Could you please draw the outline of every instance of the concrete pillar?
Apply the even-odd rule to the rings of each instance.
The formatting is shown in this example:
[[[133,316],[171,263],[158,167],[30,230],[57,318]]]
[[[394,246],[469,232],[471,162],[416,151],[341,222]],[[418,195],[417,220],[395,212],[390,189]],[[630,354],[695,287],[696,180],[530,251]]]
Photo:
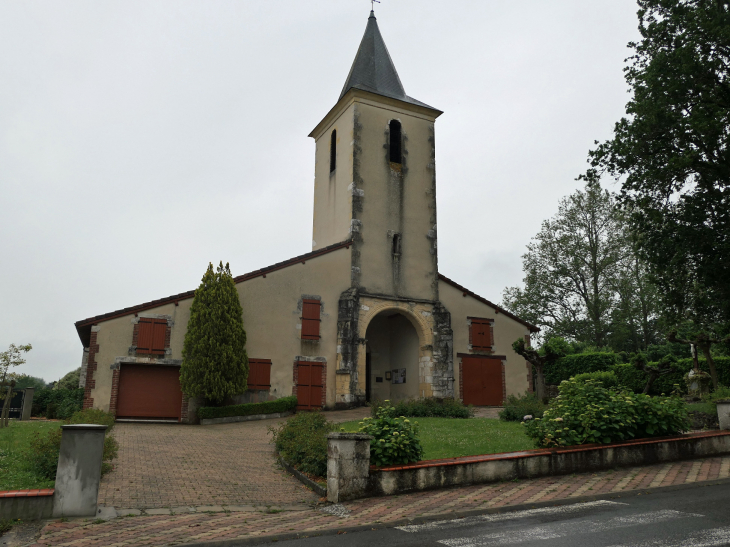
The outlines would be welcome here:
[[[53,505],[53,517],[73,517],[96,516],[97,501],[101,472],[104,438],[107,426],[87,424],[62,425],[62,437],[56,477]]]
[[[722,430],[730,430],[730,400],[722,400],[717,402],[717,409],[719,424],[719,428]]]
[[[29,387],[30,388],[25,388],[25,392],[23,401],[23,405],[21,415],[21,420],[30,420],[31,416],[31,412],[34,395],[35,388]]]
[[[368,435],[357,433],[329,433],[328,438],[327,493],[328,501],[336,503],[343,501],[361,498],[366,495],[369,477],[370,457],[370,441],[374,438]]]

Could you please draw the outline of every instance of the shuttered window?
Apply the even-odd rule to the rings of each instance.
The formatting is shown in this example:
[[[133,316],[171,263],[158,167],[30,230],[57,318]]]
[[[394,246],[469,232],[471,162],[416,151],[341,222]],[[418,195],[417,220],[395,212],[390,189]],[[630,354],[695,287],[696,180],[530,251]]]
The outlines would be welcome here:
[[[137,353],[160,355],[164,355],[167,329],[167,319],[140,318],[138,326],[137,349]]]
[[[316,340],[320,339],[320,322],[321,302],[317,300],[304,299],[303,302],[301,339]]]
[[[268,359],[257,359],[249,358],[248,390],[269,390],[271,386],[270,383],[270,373],[272,362]]]
[[[493,345],[491,325],[493,321],[488,319],[478,318],[470,318],[471,323],[470,332],[471,345],[473,350],[491,350]]]

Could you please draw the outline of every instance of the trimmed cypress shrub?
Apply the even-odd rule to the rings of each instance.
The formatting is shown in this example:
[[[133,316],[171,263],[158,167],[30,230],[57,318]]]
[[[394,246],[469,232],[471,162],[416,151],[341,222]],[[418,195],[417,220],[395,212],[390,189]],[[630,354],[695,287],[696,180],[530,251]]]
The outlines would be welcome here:
[[[228,398],[246,391],[249,367],[247,354],[245,349],[246,337],[243,323],[241,303],[228,264],[224,267],[221,262],[215,273],[210,263],[195,294],[184,340],[183,355],[180,377],[182,392],[191,397],[201,397],[214,404],[220,404]]]

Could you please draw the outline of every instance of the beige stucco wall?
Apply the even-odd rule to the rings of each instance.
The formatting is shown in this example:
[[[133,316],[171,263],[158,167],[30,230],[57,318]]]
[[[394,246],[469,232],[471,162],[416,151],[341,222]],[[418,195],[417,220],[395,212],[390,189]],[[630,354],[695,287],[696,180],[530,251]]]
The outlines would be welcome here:
[[[469,353],[469,329],[466,317],[476,317],[494,319],[494,354],[506,356],[505,374],[507,395],[515,395],[523,393],[528,389],[528,371],[526,361],[515,353],[511,346],[514,341],[529,334],[528,327],[500,313],[495,309],[468,295],[463,296],[462,291],[441,280],[439,286],[440,297],[441,301],[451,314],[451,325],[453,330],[455,391],[458,391],[459,381],[459,362],[458,353]]]
[[[247,333],[247,353],[251,358],[267,358],[272,360],[271,393],[275,398],[291,395],[293,383],[293,366],[296,356],[323,357],[327,360],[327,400],[330,405],[334,403],[338,305],[340,294],[349,287],[350,249],[343,248],[289,267],[237,284],[243,310],[244,326]],[[96,357],[97,367],[94,377],[96,384],[91,393],[96,408],[108,411],[112,385],[112,365],[118,357],[127,357],[132,340],[134,314],[101,322],[96,326],[99,351]],[[180,300],[178,307],[173,303],[140,312],[139,316],[152,315],[169,315],[175,321],[171,331],[171,354],[165,357],[171,359],[182,359],[182,348],[192,299]],[[321,341],[301,341],[301,301],[303,297],[321,297],[322,306]]]
[[[352,217],[352,197],[353,191],[352,180],[353,152],[354,103],[345,103],[337,112],[336,116],[321,128],[322,132],[316,139],[312,251],[348,239]],[[337,130],[336,167],[335,172],[330,172],[330,151],[331,135],[333,130]]]
[[[436,296],[437,265],[433,254],[434,240],[428,238],[430,231],[433,235],[436,222],[433,147],[434,118],[384,102],[363,98],[356,103],[356,114],[360,125],[359,136],[361,158],[358,175],[362,179],[363,209],[357,216],[361,223],[359,228],[362,239],[360,269],[360,284],[367,292],[433,300]],[[390,166],[387,146],[389,123],[396,118],[402,125],[404,160],[402,173]],[[400,264],[395,267],[392,252],[392,232],[402,233]],[[393,275],[396,267],[400,270]]]

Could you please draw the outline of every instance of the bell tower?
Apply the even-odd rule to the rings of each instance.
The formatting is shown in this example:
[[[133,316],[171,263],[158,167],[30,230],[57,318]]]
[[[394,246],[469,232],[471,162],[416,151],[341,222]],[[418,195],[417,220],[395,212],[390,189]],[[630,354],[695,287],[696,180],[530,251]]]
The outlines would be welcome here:
[[[353,242],[351,272],[352,287],[363,293],[395,296],[400,298],[438,301],[438,291],[435,152],[435,120],[442,112],[406,94],[379,29],[375,15],[371,12],[362,41],[338,101],[310,135],[316,142],[313,236],[313,251],[348,239]]]

